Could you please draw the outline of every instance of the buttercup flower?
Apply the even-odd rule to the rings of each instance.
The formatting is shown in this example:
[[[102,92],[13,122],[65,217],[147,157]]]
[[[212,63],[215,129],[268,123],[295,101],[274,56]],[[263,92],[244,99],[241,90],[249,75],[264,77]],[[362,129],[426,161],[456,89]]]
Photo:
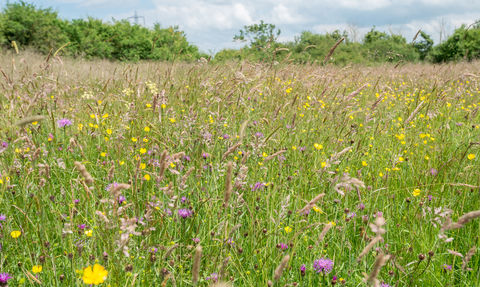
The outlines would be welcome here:
[[[85,284],[92,284],[97,285],[103,283],[108,274],[108,271],[102,266],[98,264],[94,264],[93,268],[90,266],[84,269],[83,275],[82,278]]]

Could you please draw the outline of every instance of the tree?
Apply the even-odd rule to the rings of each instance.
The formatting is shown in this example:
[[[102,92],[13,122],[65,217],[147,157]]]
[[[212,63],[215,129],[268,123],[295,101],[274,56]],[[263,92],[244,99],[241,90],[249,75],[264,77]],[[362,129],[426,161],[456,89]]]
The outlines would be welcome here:
[[[379,40],[387,40],[389,39],[389,35],[388,35],[384,32],[380,32],[376,30],[375,29],[375,25],[371,30],[371,31],[364,35],[364,43],[369,44],[369,43],[373,43]]]
[[[425,33],[424,31],[420,31],[420,36],[422,40],[419,41],[414,44],[413,46],[419,51],[421,60],[424,60],[426,57],[431,51],[434,43],[430,36]]]
[[[358,42],[358,40],[360,37],[360,29],[358,25],[357,21],[348,21],[347,24],[347,29],[350,36],[350,41],[356,43],[354,42]]]
[[[274,31],[276,26],[272,24],[268,24],[261,20],[260,24],[256,24],[248,26],[244,26],[244,30],[240,30],[240,35],[235,35],[232,41],[245,42],[249,41],[252,47],[266,47],[267,43],[271,41],[274,43],[282,31],[278,28],[276,32]]]

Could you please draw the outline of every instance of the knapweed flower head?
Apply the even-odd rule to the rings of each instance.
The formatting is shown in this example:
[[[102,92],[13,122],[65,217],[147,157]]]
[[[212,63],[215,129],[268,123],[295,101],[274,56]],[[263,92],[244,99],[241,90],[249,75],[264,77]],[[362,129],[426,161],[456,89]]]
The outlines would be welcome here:
[[[379,286],[382,287],[390,287],[392,286],[386,283],[383,283]]]
[[[320,258],[322,259],[315,260],[313,266],[314,270],[318,273],[322,273],[326,274],[331,272],[333,268],[334,264],[334,263],[331,259],[327,258]]]
[[[198,238],[193,238],[192,241],[196,243],[199,243],[200,241],[200,239]]]
[[[0,286],[6,286],[8,282],[8,280],[9,280],[13,278],[9,273],[0,273]]]
[[[357,205],[357,208],[360,210],[364,210],[365,209],[365,205],[362,203],[361,203]]]
[[[210,280],[214,282],[217,282],[218,280],[218,274],[216,273],[212,273],[210,276],[205,278],[205,280],[208,280],[206,281]]]
[[[78,228],[81,229],[85,229],[86,227],[86,225],[85,224],[82,224],[78,225]]]
[[[205,159],[210,156],[208,153],[204,152],[203,151],[202,157]]]
[[[6,214],[5,216],[2,212],[2,214],[0,214],[0,221],[5,221],[6,219]]]
[[[183,218],[191,217],[193,213],[192,212],[191,210],[187,209],[179,209],[178,211],[178,215]]]
[[[90,266],[84,269],[83,275],[82,278],[85,284],[92,284],[97,285],[103,283],[108,274],[108,271],[102,266],[98,264],[94,264],[93,268]]]
[[[264,136],[264,134],[260,132],[256,132],[258,133],[255,133],[255,136],[258,138],[263,138]]]
[[[108,184],[105,189],[105,190],[109,191],[112,186],[115,187],[117,187],[118,183],[114,182],[115,183]]]
[[[182,197],[181,198],[181,203],[185,203],[187,200],[188,199],[184,196]]]
[[[123,204],[126,200],[126,199],[123,195],[119,195],[121,196],[118,196],[118,202],[119,204]]]
[[[72,125],[72,121],[68,119],[60,119],[57,123],[60,128]]]
[[[288,244],[282,243],[280,243],[280,248],[281,250],[285,250],[288,249]]]
[[[452,269],[452,265],[443,264],[445,265],[442,266],[444,271],[446,272],[447,271],[451,271]]]
[[[264,185],[265,187],[264,183],[260,182],[256,182],[258,183],[254,183],[256,184],[252,186],[252,192],[262,189],[263,189]]]
[[[301,272],[305,272],[306,270],[306,266],[304,263],[302,266],[301,264],[300,270]]]

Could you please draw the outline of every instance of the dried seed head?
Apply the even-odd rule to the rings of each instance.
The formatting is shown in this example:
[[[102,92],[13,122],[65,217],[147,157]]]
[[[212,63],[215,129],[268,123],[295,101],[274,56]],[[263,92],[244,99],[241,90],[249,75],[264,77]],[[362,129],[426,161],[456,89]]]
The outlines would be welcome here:
[[[433,257],[435,253],[433,252],[435,251],[429,251],[428,254],[429,257]]]
[[[197,283],[199,279],[200,266],[202,254],[202,248],[199,244],[196,248],[195,253],[193,266],[192,271],[192,280],[195,285],[196,281]]]
[[[420,261],[423,261],[425,259],[425,255],[423,254],[419,254],[418,257]]]
[[[283,271],[285,268],[289,260],[290,256],[288,255],[286,255],[282,260],[281,262],[276,269],[274,273],[274,280],[277,281],[279,280],[282,275]]]
[[[130,264],[129,264],[125,267],[125,271],[127,272],[131,272],[133,270],[133,266]]]

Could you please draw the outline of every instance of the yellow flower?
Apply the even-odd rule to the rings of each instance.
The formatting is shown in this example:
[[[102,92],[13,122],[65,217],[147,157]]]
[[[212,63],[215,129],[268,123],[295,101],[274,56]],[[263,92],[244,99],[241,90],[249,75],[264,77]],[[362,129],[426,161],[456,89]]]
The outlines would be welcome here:
[[[175,123],[177,121],[173,118],[168,119],[173,123]]]
[[[314,206],[313,209],[315,212],[319,212],[319,213],[323,214],[323,211],[319,208],[316,206]]]
[[[109,114],[107,113],[103,115],[102,118],[108,118]]]
[[[140,166],[141,169],[145,169],[146,168],[146,164],[145,163],[141,163]]]
[[[421,193],[420,189],[414,189],[412,193],[414,197],[415,196],[416,196],[420,195],[420,191]]]
[[[107,129],[107,134],[110,134],[108,135],[112,134],[112,130],[111,129]]]
[[[151,178],[149,174],[145,174],[144,177],[148,182]]]
[[[40,265],[35,265],[34,267],[33,265],[32,272],[35,273],[40,273],[42,270],[42,266]]]
[[[289,226],[285,227],[284,229],[286,233],[290,233],[292,230],[293,229],[289,227]]]
[[[333,226],[336,226],[336,223],[332,221],[329,223]]]
[[[321,144],[315,143],[314,145],[315,149],[319,150],[324,148],[323,147]]]
[[[90,266],[84,269],[83,275],[82,278],[85,284],[92,284],[97,285],[103,283],[108,274],[108,271],[102,266],[98,264],[94,264],[93,268]]]
[[[123,161],[119,161],[119,164],[120,166],[125,164],[125,162]]]
[[[326,162],[322,162],[321,165],[322,168],[324,168],[328,165],[327,164]]]
[[[295,150],[297,149],[296,146],[292,146],[292,149]]]
[[[140,151],[140,153],[144,154],[144,152],[145,154],[147,150],[145,148],[141,148]]]
[[[93,230],[87,230],[84,232],[86,236],[91,237],[92,237],[93,233]]]
[[[362,166],[366,166],[369,165],[365,162],[367,161],[362,161]]]
[[[404,160],[404,158],[403,157],[399,157],[398,161],[401,162],[405,161]]]
[[[38,123],[39,122],[36,121],[32,122],[32,125],[37,125]]]
[[[12,231],[11,233],[11,237],[13,238],[17,238],[21,235],[21,231]]]
[[[474,154],[470,154],[466,157],[470,160],[472,160],[476,157],[475,156]]]
[[[262,155],[263,157],[267,157],[268,155],[268,153],[267,155],[264,151]]]
[[[106,155],[106,152],[102,152],[101,155],[103,157],[107,156]]]
[[[167,105],[163,104],[160,106],[164,109],[167,107],[165,106]]]
[[[137,138],[133,137],[130,139],[134,142],[138,141],[137,140]]]
[[[149,132],[150,130],[150,129],[147,125],[144,129],[145,132]]]
[[[425,160],[429,160],[430,159],[428,155],[425,155]]]
[[[96,115],[92,114],[89,116],[93,119],[96,117],[94,116]]]
[[[143,142],[146,142],[144,143],[148,142],[148,139],[147,138],[143,138]]]

